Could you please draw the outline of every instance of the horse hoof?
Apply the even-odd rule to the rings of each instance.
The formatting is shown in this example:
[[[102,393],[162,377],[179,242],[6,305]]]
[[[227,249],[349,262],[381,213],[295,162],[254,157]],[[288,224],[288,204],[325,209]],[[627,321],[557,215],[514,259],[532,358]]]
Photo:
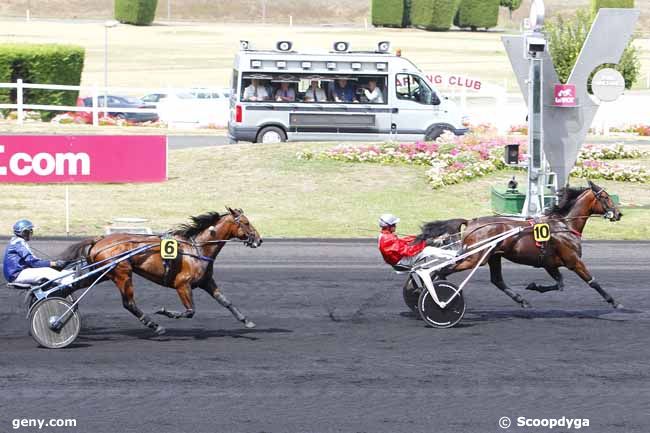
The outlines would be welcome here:
[[[249,329],[255,328],[256,326],[257,325],[253,322],[249,320],[247,320],[244,322],[244,326]]]
[[[166,315],[166,311],[165,307],[163,307],[161,308],[155,312],[155,314],[162,315]]]
[[[526,290],[533,291],[538,291],[536,283],[532,282],[534,283],[530,283],[525,289]]]
[[[528,301],[524,300],[521,303],[521,307],[526,309],[531,308],[532,308],[532,306]]]
[[[612,305],[613,308],[616,309],[621,309],[625,307],[621,304],[617,302],[613,302]]]
[[[166,329],[162,326],[158,326],[154,331],[155,335],[159,336],[164,334],[166,333]]]

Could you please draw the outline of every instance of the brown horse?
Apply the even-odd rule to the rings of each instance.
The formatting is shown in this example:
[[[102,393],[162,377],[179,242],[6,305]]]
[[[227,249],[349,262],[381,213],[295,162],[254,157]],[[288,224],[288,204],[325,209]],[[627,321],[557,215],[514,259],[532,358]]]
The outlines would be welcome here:
[[[123,306],[143,323],[157,334],[163,334],[165,329],[140,310],[134,300],[134,286],[132,276],[133,272],[162,286],[174,288],[185,308],[184,312],[167,311],[163,308],[155,313],[172,318],[191,318],[194,314],[192,290],[198,286],[208,293],[223,306],[229,309],[233,315],[247,327],[251,328],[256,325],[244,316],[221,292],[213,278],[213,265],[215,259],[228,240],[240,240],[250,247],[255,248],[261,245],[263,241],[242,210],[228,208],[228,213],[221,215],[217,211],[191,217],[192,223],[180,225],[168,234],[178,242],[178,254],[176,259],[166,261],[162,259],[160,247],[161,236],[135,235],[120,233],[85,240],[68,248],[64,254],[64,259],[69,260],[84,258],[89,264],[108,261],[112,258],[148,244],[152,247],[126,260],[120,262],[105,277],[113,281],[121,293]]]
[[[496,248],[489,253],[482,264],[488,263],[490,268],[491,282],[523,307],[530,307],[530,303],[509,288],[503,280],[501,261],[502,257],[519,264],[544,268],[557,283],[545,287],[532,282],[526,289],[541,292],[564,289],[564,283],[559,268],[565,267],[573,271],[615,308],[621,307],[599,284],[589,271],[582,259],[581,237],[588,218],[593,215],[602,215],[612,221],[619,221],[622,214],[612,201],[606,191],[589,180],[589,188],[564,188],[559,204],[550,209],[542,216],[533,220],[526,220],[504,217],[485,217],[469,220],[463,235],[463,250],[474,244],[517,227],[525,228],[522,232],[499,243]],[[450,274],[473,268],[481,258],[482,254],[478,253],[440,272],[439,276],[443,278]],[[550,225],[551,238],[548,242],[537,243],[533,237],[533,225],[537,223],[546,223]]]

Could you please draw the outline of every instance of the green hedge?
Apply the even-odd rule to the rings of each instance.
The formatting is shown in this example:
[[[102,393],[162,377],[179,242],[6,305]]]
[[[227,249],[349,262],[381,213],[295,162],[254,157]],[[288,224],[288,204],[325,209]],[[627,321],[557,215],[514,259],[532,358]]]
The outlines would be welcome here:
[[[454,24],[459,27],[464,28],[470,28],[473,30],[480,28],[488,29],[497,26],[498,21],[500,0],[461,0],[458,9],[458,11],[454,19]]]
[[[591,0],[591,9],[594,16],[600,8],[634,8],[634,0]]]
[[[406,4],[405,0],[372,0],[371,6],[372,10],[372,24],[375,26],[402,27],[407,26]]]
[[[449,29],[456,14],[460,0],[411,0],[410,17],[411,25],[429,30],[445,31]]]
[[[151,25],[154,21],[157,5],[157,0],[115,0],[114,7],[114,18],[119,22],[124,23],[145,26]]]
[[[15,82],[20,79],[27,83],[71,85],[79,85],[83,68],[85,52],[83,47],[66,45],[20,45],[0,44],[0,82]],[[46,105],[61,105],[76,106],[78,91],[23,89],[23,103]],[[16,103],[16,89],[6,89],[0,89],[0,103]],[[41,112],[44,120],[57,113],[51,112]]]

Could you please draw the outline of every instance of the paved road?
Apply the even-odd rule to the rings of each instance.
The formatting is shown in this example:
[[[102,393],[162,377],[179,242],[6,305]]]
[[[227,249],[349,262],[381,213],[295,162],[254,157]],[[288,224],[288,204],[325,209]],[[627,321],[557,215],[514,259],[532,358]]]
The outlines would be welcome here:
[[[191,321],[162,319],[169,333],[156,339],[122,308],[116,289],[108,283],[100,285],[82,306],[84,328],[76,346],[58,351],[39,349],[28,335],[19,293],[0,288],[0,388],[0,432],[10,431],[13,418],[77,418],[76,429],[45,429],[41,432],[135,433],[322,432],[398,432],[481,433],[498,432],[499,417],[560,418],[588,418],[589,426],[580,430],[591,433],[648,432],[650,389],[650,305],[648,243],[588,243],[584,255],[604,287],[629,308],[615,313],[588,287],[569,274],[565,293],[525,293],[535,308],[524,311],[490,285],[487,270],[480,270],[467,288],[468,313],[460,326],[447,330],[430,329],[406,311],[400,293],[401,276],[393,275],[380,261],[373,242],[310,243],[269,241],[256,251],[233,245],[225,249],[215,274],[228,296],[258,324],[257,330],[243,330],[229,313],[201,292],[195,294],[197,314]],[[181,308],[175,293],[137,280],[137,301],[148,312],[161,306]],[[506,278],[519,291],[532,280],[546,280],[542,271],[511,265],[505,267]],[[575,430],[510,427],[510,432],[563,432]],[[51,253],[66,246],[60,241],[34,245]]]

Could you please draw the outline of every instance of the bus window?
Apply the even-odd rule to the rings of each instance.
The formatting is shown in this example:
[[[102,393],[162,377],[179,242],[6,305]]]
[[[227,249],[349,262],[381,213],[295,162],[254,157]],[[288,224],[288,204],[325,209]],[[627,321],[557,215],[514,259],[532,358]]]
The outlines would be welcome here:
[[[438,100],[437,96],[424,80],[419,76],[411,74],[396,74],[396,94],[398,99],[409,100],[422,104],[430,105]]]

